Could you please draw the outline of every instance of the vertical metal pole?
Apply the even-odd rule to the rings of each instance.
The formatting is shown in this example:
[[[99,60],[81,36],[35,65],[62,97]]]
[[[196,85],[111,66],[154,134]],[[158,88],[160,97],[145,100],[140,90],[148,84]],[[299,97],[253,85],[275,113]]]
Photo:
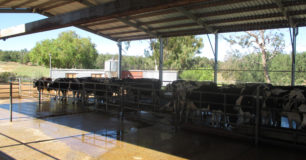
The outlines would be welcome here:
[[[49,53],[49,58],[50,72],[50,78],[52,78],[52,66],[51,61],[52,63],[51,58],[51,53]]]
[[[217,83],[217,79],[218,67],[218,33],[215,33],[215,56],[214,71],[214,83]]]
[[[295,66],[296,50],[296,38],[298,34],[298,28],[296,27],[293,28],[292,47],[292,64],[291,79],[291,86],[294,86],[295,84]]]
[[[21,88],[22,90],[21,85],[22,85],[21,82],[21,78],[18,79],[19,83],[19,89],[18,87],[19,91],[19,96],[21,99],[22,92]]]
[[[227,105],[226,107],[227,103],[226,94],[222,95],[224,96],[224,104],[223,102],[224,108],[224,126],[226,129],[227,117],[226,114],[227,116],[226,112],[226,109]],[[228,124],[227,123],[227,125],[228,125]]]
[[[255,124],[256,122],[255,126],[256,124],[255,129],[255,145],[258,145],[259,127],[260,123],[260,113],[261,115],[260,110],[260,106],[259,101],[260,103],[259,98],[260,98],[259,95],[259,87],[257,87],[256,96],[256,120]]]
[[[121,111],[121,119],[123,119],[124,115],[124,101],[123,103],[124,99],[123,95],[124,93],[123,94],[124,89],[122,84],[121,88],[120,92],[121,91],[120,103]]]
[[[118,45],[119,50],[118,61],[118,79],[121,79],[122,78],[121,75],[122,70],[121,65],[122,67],[121,63],[122,65],[122,42],[119,41],[117,45]]]
[[[161,83],[161,87],[163,84],[163,39],[161,38],[159,38],[160,42],[160,50],[159,65],[159,79]]]
[[[38,87],[39,87],[38,93],[39,105],[41,104],[41,95],[40,82]]]
[[[13,105],[12,107],[13,103],[12,105],[13,101],[12,103],[13,96],[12,98],[13,94],[12,96],[12,79],[10,79],[10,109],[9,107],[10,113],[10,122],[12,122],[12,109]]]
[[[106,86],[106,103],[105,112],[109,111],[108,110],[108,101],[109,103],[108,97],[108,93],[109,91],[108,90],[109,86]]]

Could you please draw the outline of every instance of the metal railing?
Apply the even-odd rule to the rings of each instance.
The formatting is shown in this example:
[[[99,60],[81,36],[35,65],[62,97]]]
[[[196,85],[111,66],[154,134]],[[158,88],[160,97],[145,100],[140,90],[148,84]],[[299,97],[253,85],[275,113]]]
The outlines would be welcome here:
[[[83,90],[78,90],[79,94],[83,94],[79,98],[75,98],[73,92],[74,90],[70,88],[61,88],[62,85],[57,89],[67,92],[65,103],[74,103],[76,99],[78,102],[95,110],[99,110],[107,112],[111,110],[118,112],[123,117],[126,110],[144,111],[158,113],[166,113],[174,119],[173,124],[181,126],[188,125],[207,128],[216,132],[222,131],[222,133],[240,135],[250,138],[257,144],[261,141],[273,141],[282,142],[305,147],[306,143],[306,134],[304,130],[296,128],[291,128],[287,125],[282,125],[286,119],[283,113],[294,113],[303,114],[302,112],[292,111],[284,111],[284,109],[278,106],[269,106],[266,108],[262,108],[263,97],[259,94],[258,88],[255,95],[242,95],[252,101],[251,105],[240,105],[238,109],[240,109],[244,112],[249,112],[249,121],[245,122],[243,119],[245,115],[239,111],[235,105],[235,100],[241,95],[238,93],[210,92],[202,90],[193,92],[194,95],[191,100],[197,108],[195,110],[191,110],[188,116],[186,107],[178,111],[174,112],[173,105],[169,105],[170,112],[163,112],[165,107],[161,102],[162,100],[170,103],[173,97],[171,96],[166,97],[164,94],[165,91],[155,87],[153,84],[142,84],[147,87],[143,87],[129,83],[111,83],[83,82],[82,84],[70,82],[61,82],[61,84],[69,85],[80,85]],[[56,95],[48,91],[44,91],[43,95],[38,92],[36,88],[33,88],[33,83],[19,81],[11,82],[12,89],[10,93],[15,93],[13,88],[19,89],[20,97],[31,98],[38,98],[39,102],[47,100]],[[277,125],[273,124],[274,118],[268,118],[269,123],[265,124],[262,122],[264,118],[262,114],[267,112],[272,115],[280,115],[280,119],[276,119],[281,123]],[[274,101],[279,101],[282,97],[269,97]],[[218,97],[217,100],[207,99],[208,95],[211,97]],[[181,121],[180,119],[187,119],[187,123]],[[175,93],[167,91],[170,95],[174,95]],[[242,119],[241,123],[237,122]]]

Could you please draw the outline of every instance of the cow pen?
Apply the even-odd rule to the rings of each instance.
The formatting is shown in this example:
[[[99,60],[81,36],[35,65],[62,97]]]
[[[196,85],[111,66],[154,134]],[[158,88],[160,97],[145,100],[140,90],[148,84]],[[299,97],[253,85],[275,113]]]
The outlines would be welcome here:
[[[85,82],[80,83],[72,82],[60,82],[57,94],[52,90],[43,89],[41,93],[34,87],[32,82],[25,82],[18,79],[12,82],[13,86],[12,92],[14,99],[20,98],[27,99],[37,99],[40,105],[49,105],[44,103],[52,103],[61,104],[69,106],[81,106],[82,109],[72,113],[82,113],[90,111],[100,111],[108,113],[116,113],[122,118],[127,118],[124,113],[135,112],[144,112],[168,117],[169,121],[165,123],[157,120],[156,123],[162,123],[177,129],[182,129],[213,134],[223,136],[248,140],[256,145],[260,143],[269,143],[305,149],[306,141],[305,129],[299,128],[296,121],[289,121],[285,115],[292,114],[306,114],[296,110],[291,110],[285,111],[276,105],[268,108],[261,106],[264,98],[260,93],[259,87],[252,95],[245,94],[243,99],[248,99],[248,104],[239,105],[239,112],[233,112],[237,106],[236,101],[242,95],[236,91],[230,92],[223,89],[224,92],[215,91],[196,90],[192,91],[192,98],[190,99],[195,105],[197,109],[179,108],[174,106],[172,97],[177,91],[156,88],[153,83],[145,83],[141,84],[130,81],[126,82],[121,81],[101,82]],[[271,96],[268,102],[278,102],[283,97]],[[56,116],[70,113],[66,112],[61,114],[40,114],[40,117]],[[82,86],[80,90],[72,90],[72,86]],[[297,87],[301,89],[305,91],[305,87]],[[138,118],[129,115],[128,118]],[[221,86],[220,88],[226,88],[229,86]],[[279,116],[275,119],[271,118],[273,116]],[[9,88],[2,88],[7,90]],[[250,115],[246,114],[248,111]]]

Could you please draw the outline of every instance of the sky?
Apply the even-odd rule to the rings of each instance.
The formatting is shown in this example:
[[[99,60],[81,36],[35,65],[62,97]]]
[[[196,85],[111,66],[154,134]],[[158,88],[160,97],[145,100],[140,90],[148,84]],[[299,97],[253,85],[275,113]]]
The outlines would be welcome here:
[[[107,53],[114,54],[118,54],[117,42],[108,39],[74,27],[68,27],[66,28],[58,29],[49,31],[16,37],[7,39],[6,41],[0,40],[0,50],[19,50],[24,49],[31,50],[37,43],[46,39],[53,39],[57,38],[58,34],[64,31],[72,30],[82,37],[89,37],[96,46],[98,53],[103,54]],[[26,13],[9,14],[5,13],[0,13],[0,29],[2,29],[38,20],[46,18],[46,17],[38,14]],[[123,50],[123,56],[129,55],[144,56],[144,50],[149,48],[149,40],[143,40],[141,41],[132,41],[128,50]],[[233,33],[219,34],[219,60],[224,60],[226,56],[233,46],[232,46],[222,38],[231,35],[238,34],[242,34],[238,32]],[[297,52],[301,52],[306,51],[306,27],[299,27],[299,34],[297,38]],[[213,53],[208,40],[207,35],[197,35],[203,38],[204,47],[201,51],[201,55],[209,58],[213,58]],[[289,28],[285,29],[279,29],[280,32],[284,33],[284,37],[286,45],[285,48],[285,53],[290,53],[291,51],[290,39]],[[213,46],[214,46],[214,35],[209,35]]]

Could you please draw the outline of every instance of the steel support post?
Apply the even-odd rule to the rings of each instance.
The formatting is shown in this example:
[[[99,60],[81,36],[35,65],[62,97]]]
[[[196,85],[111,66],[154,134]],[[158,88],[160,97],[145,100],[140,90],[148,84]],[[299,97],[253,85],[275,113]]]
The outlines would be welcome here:
[[[52,78],[52,66],[51,61],[52,63],[51,58],[51,53],[49,53],[49,62],[50,74],[50,78]]]
[[[161,38],[159,38],[160,42],[160,49],[159,64],[159,79],[161,83],[161,87],[163,83],[163,39]]]
[[[118,42],[118,44],[117,44],[119,49],[118,62],[118,79],[121,79],[122,78],[121,75],[122,70],[121,65],[122,67],[121,63],[122,65],[122,42]]]
[[[12,122],[12,106],[13,108],[12,104],[13,106],[12,98],[13,100],[12,90],[12,86],[13,88],[12,83],[12,79],[10,79],[10,109],[9,107],[10,113],[10,122]]]
[[[218,33],[215,33],[215,55],[214,53],[215,57],[214,55],[215,59],[213,60],[215,60],[214,67],[214,83],[217,83],[217,79],[218,67]]]
[[[295,67],[296,51],[296,38],[298,34],[298,29],[299,28],[295,27],[291,30],[293,30],[292,33],[293,31],[292,38],[292,64],[291,79],[291,86],[295,86],[295,69],[296,65]]]

